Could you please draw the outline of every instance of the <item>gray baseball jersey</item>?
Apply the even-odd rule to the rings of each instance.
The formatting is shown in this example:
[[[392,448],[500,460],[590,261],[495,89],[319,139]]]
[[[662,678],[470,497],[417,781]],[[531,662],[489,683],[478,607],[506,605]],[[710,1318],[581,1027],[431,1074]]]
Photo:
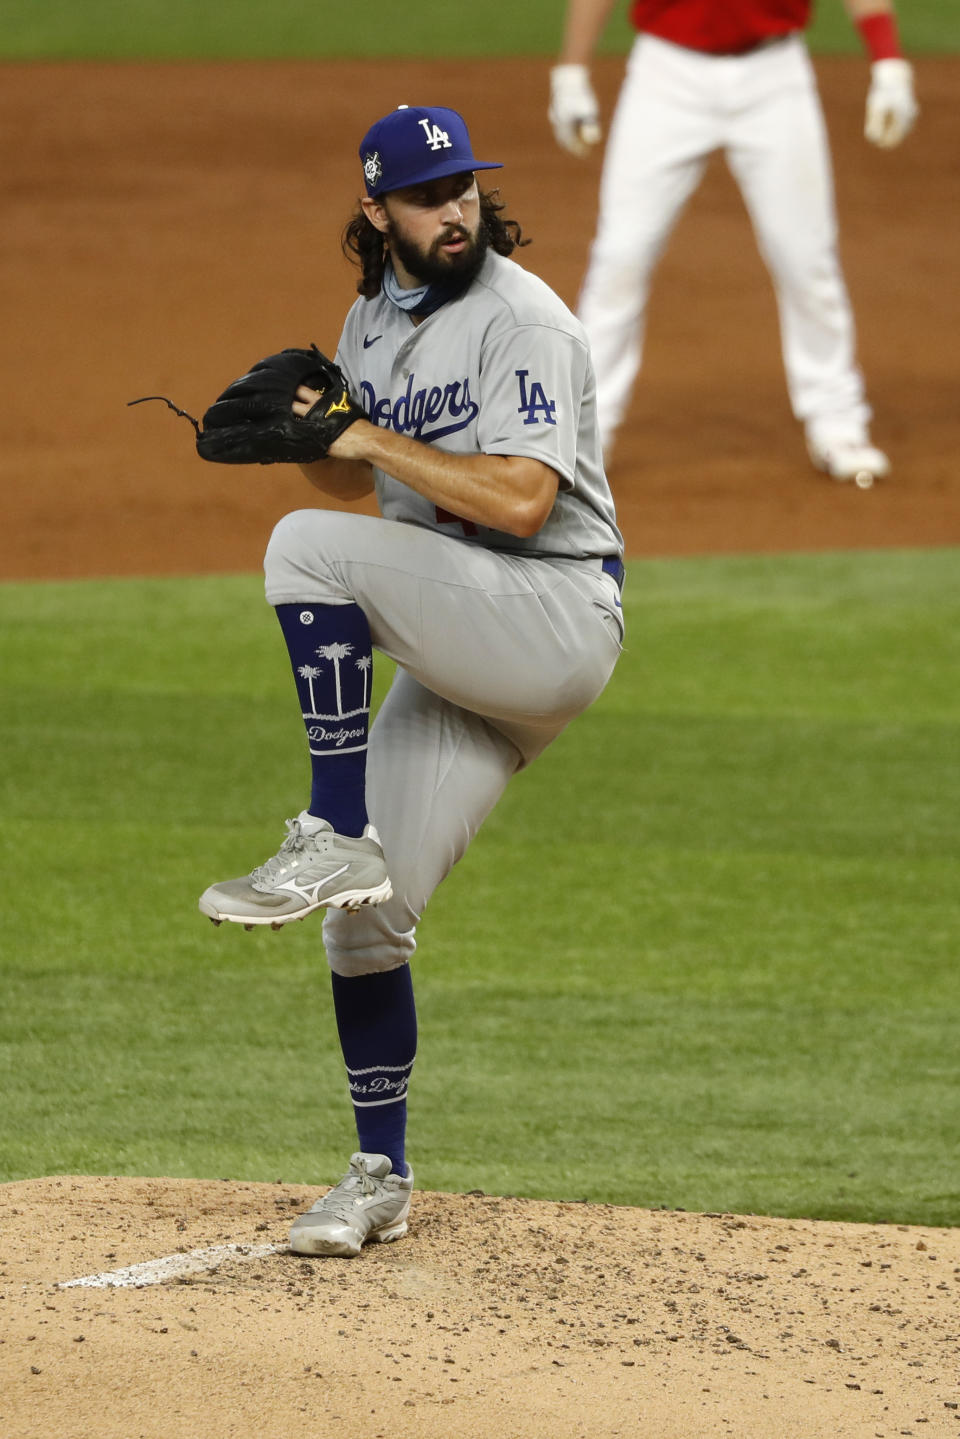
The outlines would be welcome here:
[[[384,517],[431,527],[496,549],[569,557],[621,555],[623,546],[603,468],[595,408],[595,380],[585,333],[579,322],[544,281],[491,250],[479,274],[466,291],[415,327],[409,317],[382,295],[371,301],[357,300],[347,317],[336,356],[353,392],[375,423],[457,454],[484,453],[534,458],[556,470],[560,481],[558,497],[550,516],[538,534],[524,539],[458,520],[380,470],[374,470],[378,504]]]

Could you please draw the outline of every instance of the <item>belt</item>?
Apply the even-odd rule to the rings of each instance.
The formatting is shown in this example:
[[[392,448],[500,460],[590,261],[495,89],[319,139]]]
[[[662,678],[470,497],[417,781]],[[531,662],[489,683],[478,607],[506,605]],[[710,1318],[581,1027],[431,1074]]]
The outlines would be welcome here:
[[[622,592],[625,576],[625,569],[622,561],[618,555],[603,557],[601,565],[602,572],[612,576],[616,582]]]
[[[723,50],[713,50],[701,52],[716,58],[734,58],[746,56],[778,45],[790,38],[795,32],[791,31],[784,33],[768,36],[733,49]]]

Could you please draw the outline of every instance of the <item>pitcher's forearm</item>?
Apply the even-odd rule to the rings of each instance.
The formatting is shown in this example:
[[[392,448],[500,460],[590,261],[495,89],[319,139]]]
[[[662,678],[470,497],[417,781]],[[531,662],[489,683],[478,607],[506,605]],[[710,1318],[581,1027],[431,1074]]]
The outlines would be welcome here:
[[[439,507],[462,519],[523,538],[538,532],[550,513],[557,493],[558,475],[541,461],[518,457],[483,454],[457,455],[360,420],[343,432],[335,444],[336,458],[362,460],[386,472]]]

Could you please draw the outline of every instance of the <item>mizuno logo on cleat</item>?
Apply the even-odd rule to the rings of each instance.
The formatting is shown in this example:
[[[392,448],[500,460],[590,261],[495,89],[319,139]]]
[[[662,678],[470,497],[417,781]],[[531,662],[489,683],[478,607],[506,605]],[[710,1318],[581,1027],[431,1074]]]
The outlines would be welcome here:
[[[349,864],[345,864],[331,874],[306,884],[299,884],[295,876],[275,886],[277,890],[285,890],[299,897],[306,898],[315,904],[321,889],[346,872],[349,868]]]

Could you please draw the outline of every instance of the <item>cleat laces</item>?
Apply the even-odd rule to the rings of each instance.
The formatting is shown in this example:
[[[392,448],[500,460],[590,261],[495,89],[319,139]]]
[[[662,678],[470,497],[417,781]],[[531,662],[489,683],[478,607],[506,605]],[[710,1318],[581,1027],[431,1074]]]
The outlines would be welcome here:
[[[304,833],[299,819],[285,819],[287,833],[278,852],[263,864],[252,871],[250,878],[251,884],[255,887],[271,888],[296,859],[305,850],[308,838]]]
[[[368,1173],[365,1167],[356,1165],[351,1161],[350,1172],[325,1196],[321,1199],[311,1212],[321,1211],[332,1214],[337,1218],[349,1223],[353,1220],[356,1210],[358,1196],[365,1197],[381,1192],[384,1187],[382,1183]]]

